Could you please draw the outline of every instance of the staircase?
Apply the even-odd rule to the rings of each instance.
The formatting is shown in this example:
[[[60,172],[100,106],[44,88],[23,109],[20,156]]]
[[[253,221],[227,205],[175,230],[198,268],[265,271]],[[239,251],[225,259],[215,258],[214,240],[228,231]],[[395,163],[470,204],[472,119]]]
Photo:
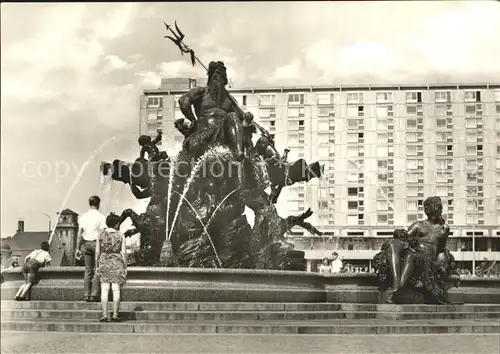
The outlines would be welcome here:
[[[443,305],[439,306],[427,305],[348,304],[344,303],[292,303],[242,302],[238,303],[208,302],[122,302],[120,316],[124,321],[120,323],[100,323],[101,312],[99,303],[90,303],[75,301],[35,301],[19,302],[2,300],[1,327],[2,331],[88,332],[127,333],[197,333],[322,334],[411,334],[438,333],[500,333],[500,304],[491,304]]]

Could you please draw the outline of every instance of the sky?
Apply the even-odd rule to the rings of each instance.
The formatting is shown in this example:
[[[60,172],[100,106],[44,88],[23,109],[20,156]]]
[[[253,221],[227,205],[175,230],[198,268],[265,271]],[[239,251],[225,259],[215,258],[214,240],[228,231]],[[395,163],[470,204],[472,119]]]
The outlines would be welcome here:
[[[123,185],[104,191],[99,184],[99,165],[101,160],[133,159],[139,151],[137,147],[139,99],[142,90],[158,86],[162,77],[204,77],[203,68],[190,66],[189,59],[181,55],[172,43],[162,38],[165,34],[164,21],[171,24],[176,20],[186,36],[186,41],[204,62],[223,60],[234,87],[301,84],[351,84],[465,82],[500,82],[500,3],[472,1],[413,2],[326,2],[172,3],[117,3],[1,4],[1,237],[10,236],[16,231],[18,218],[25,218],[26,230],[47,230],[48,213],[54,223],[57,211],[66,207],[82,214],[86,209],[89,195],[106,193],[106,209],[116,211],[138,204]]]

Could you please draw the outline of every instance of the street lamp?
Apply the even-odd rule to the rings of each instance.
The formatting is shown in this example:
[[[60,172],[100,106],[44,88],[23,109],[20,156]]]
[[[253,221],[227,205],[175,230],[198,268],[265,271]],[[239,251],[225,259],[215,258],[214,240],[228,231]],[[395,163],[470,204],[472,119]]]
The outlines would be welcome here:
[[[48,228],[49,233],[49,237],[50,237],[51,231],[51,219],[50,215],[49,215],[46,213],[43,212],[41,213],[48,217],[49,221]]]
[[[472,275],[474,276],[476,272],[475,271],[475,228],[477,212],[476,211],[478,206],[477,205],[477,198],[476,200],[477,194],[477,187],[469,187],[471,188],[466,188],[468,192],[469,191],[473,192],[472,196],[473,200],[473,205],[474,207],[473,212],[472,239]]]

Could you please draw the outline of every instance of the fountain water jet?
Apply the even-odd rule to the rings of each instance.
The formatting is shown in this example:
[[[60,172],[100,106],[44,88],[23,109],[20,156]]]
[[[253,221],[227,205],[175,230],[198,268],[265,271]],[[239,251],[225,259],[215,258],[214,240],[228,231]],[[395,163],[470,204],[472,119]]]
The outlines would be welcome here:
[[[107,140],[95,149],[90,156],[86,159],[81,168],[77,176],[71,185],[67,193],[57,214],[57,218],[55,224],[58,225],[59,221],[60,214],[64,208],[71,194],[80,180],[87,167],[97,154],[101,152],[103,148],[112,143],[118,140],[123,139],[130,136],[116,136]],[[51,233],[49,239],[49,245],[54,235],[57,228],[54,228]]]

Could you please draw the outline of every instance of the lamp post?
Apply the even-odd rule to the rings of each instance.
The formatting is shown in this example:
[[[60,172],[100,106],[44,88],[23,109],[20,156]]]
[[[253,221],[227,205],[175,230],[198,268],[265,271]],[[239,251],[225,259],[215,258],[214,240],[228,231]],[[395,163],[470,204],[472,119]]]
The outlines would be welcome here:
[[[467,191],[469,191],[473,192],[472,196],[473,200],[473,208],[474,206],[473,212],[472,239],[472,274],[474,277],[476,273],[475,268],[475,255],[476,257],[475,250],[475,228],[477,212],[476,210],[477,208],[477,201],[476,197],[477,191],[477,187],[470,187],[472,188],[467,188]]]
[[[49,236],[50,238],[51,230],[51,218],[49,214],[43,212],[41,213],[48,217],[49,221],[48,228]]]

